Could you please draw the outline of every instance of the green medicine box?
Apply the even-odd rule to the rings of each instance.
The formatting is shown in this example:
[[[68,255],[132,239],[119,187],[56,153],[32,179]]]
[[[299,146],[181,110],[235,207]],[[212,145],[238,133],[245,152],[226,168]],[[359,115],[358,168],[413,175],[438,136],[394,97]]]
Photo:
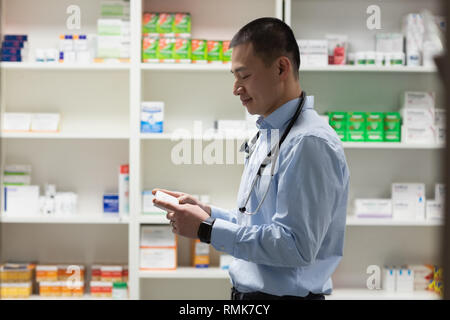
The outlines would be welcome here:
[[[157,28],[159,19],[159,14],[157,13],[144,13],[143,17],[142,26],[142,32],[143,36],[150,35],[154,35],[158,34]]]
[[[347,124],[347,113],[345,112],[328,112],[330,126],[335,130],[342,142],[347,140],[346,130]]]
[[[399,112],[387,112],[385,113],[384,124],[384,141],[389,142],[400,142],[401,140],[401,117]]]
[[[173,34],[174,30],[174,26],[175,16],[173,13],[160,13],[157,25],[157,32],[160,34]]]
[[[191,17],[190,13],[176,13],[174,19],[174,23],[173,32],[174,30],[176,36],[190,36],[191,30]]]
[[[366,115],[366,134],[365,141],[372,142],[380,142],[384,141],[384,113],[382,112],[367,112]]]
[[[361,142],[365,141],[366,133],[366,112],[347,112],[347,141],[357,142]]]

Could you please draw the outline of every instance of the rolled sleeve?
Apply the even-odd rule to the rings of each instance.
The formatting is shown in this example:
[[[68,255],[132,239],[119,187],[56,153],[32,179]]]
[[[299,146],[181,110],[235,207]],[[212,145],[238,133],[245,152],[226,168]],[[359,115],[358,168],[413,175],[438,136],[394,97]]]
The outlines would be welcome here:
[[[240,226],[231,222],[221,219],[216,219],[213,226],[211,234],[211,244],[215,249],[220,251],[225,252],[231,255],[234,255],[234,250],[236,239],[236,235],[240,227]]]

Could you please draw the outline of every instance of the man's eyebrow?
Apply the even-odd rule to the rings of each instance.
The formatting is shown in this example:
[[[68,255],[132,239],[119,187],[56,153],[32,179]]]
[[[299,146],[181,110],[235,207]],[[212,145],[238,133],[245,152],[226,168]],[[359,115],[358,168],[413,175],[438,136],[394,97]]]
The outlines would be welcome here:
[[[235,72],[239,72],[244,70],[247,69],[245,66],[241,66],[243,67],[240,67],[234,70],[235,71],[231,70],[230,71],[233,75]]]

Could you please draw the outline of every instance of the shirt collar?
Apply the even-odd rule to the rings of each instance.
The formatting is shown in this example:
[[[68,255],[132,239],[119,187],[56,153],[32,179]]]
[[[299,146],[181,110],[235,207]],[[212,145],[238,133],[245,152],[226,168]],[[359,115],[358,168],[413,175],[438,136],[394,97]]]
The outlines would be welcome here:
[[[291,119],[295,112],[297,108],[301,98],[300,97],[289,101],[284,104],[278,108],[265,118],[261,115],[256,122],[256,126],[260,129],[280,129]],[[314,101],[314,96],[307,96],[303,107],[302,111],[306,109],[313,109]]]

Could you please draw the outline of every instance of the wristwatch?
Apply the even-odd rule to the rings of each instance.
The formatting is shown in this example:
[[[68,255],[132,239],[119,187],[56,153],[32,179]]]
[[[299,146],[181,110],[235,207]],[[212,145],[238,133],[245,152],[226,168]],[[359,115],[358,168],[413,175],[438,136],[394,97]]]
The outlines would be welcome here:
[[[211,241],[211,235],[212,227],[215,221],[215,219],[211,217],[208,218],[200,224],[197,235],[201,242],[208,243],[208,245]]]

